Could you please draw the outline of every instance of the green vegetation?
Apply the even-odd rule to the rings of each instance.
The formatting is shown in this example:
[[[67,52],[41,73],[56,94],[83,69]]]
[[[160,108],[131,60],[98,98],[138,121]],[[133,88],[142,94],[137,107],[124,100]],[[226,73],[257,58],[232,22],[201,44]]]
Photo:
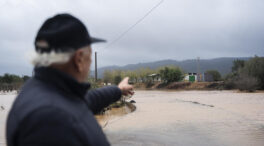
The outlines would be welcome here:
[[[182,70],[178,67],[170,66],[172,67],[165,67],[159,71],[161,76],[161,79],[166,83],[168,83],[180,81],[184,78]]]
[[[171,66],[164,66],[166,67],[161,67],[156,69],[144,68],[140,68],[136,70],[131,71],[131,70],[126,71],[122,70],[112,70],[114,71],[107,70],[104,72],[103,81],[105,83],[109,83],[118,84],[121,80],[123,78],[127,76],[130,77],[130,82],[133,83],[145,83],[150,84],[154,82],[155,81],[161,81],[165,83],[168,83],[180,81],[183,79],[183,72],[179,67]]]
[[[238,73],[238,71],[239,69],[244,67],[245,65],[245,61],[243,60],[237,60],[239,59],[233,61],[232,73]]]
[[[89,82],[91,86],[91,89],[95,89],[100,87],[100,84],[101,80],[99,80],[95,81],[95,78],[91,77],[88,77],[87,80],[88,84]]]
[[[182,81],[184,73],[181,68],[174,66],[165,66],[154,69],[146,68],[141,68],[134,70],[106,70],[102,79],[98,79],[96,82],[94,78],[89,77],[87,80],[91,84],[91,88],[97,88],[101,86],[105,83],[118,84],[121,80],[123,78],[127,76],[130,77],[130,84],[139,83],[135,85],[137,85],[140,87],[145,85],[147,87],[152,87],[155,81],[161,82],[160,86],[164,86],[169,84],[169,83]],[[238,89],[242,91],[247,91],[264,90],[264,57],[256,56],[246,61],[244,60],[234,60],[233,63],[232,72],[224,77],[224,82],[222,82],[222,89]],[[27,76],[22,76],[22,77],[12,74],[5,74],[0,77],[0,91],[6,91],[19,90],[23,83],[31,77]],[[221,81],[222,79],[220,73],[216,70],[207,70],[206,73],[211,74],[214,81]]]
[[[213,81],[220,81],[221,79],[221,74],[216,70],[207,70],[206,73],[212,75],[213,79]]]
[[[231,89],[236,88],[242,91],[251,91],[251,92],[259,89],[262,90],[264,89],[264,57],[260,57],[256,56],[255,57],[247,61],[240,60],[236,60],[233,62],[232,73],[228,74],[226,77],[225,81],[225,85],[227,89]]]
[[[6,91],[19,90],[21,86],[22,86],[24,82],[28,80],[31,77],[27,76],[22,76],[22,77],[12,74],[6,74],[8,73],[4,74],[3,76],[0,76],[0,91]]]
[[[25,82],[29,79],[30,79],[30,77],[26,75],[21,77],[17,75],[11,74],[7,74],[7,73],[2,76],[0,76],[0,91],[6,91],[19,90]],[[96,82],[94,78],[90,77],[86,80],[91,84],[91,88],[93,89],[101,87],[100,86],[100,81],[101,83],[100,79]]]

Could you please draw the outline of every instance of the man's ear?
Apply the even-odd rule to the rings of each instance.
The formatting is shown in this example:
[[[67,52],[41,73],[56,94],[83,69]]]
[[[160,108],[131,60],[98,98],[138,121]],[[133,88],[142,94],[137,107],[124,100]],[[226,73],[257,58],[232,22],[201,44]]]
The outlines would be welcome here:
[[[76,51],[73,58],[74,65],[76,68],[78,72],[82,72],[84,68],[83,67],[84,58],[84,54],[83,50],[80,49]]]

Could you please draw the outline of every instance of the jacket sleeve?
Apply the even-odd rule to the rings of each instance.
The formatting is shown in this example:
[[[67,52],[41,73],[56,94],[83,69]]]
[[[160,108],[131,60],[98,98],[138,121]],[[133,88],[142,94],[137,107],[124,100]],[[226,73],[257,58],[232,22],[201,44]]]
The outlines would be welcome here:
[[[42,108],[30,114],[20,125],[22,126],[19,129],[18,136],[18,140],[17,142],[18,146],[77,146],[86,145],[81,143],[80,133],[76,131],[76,127],[78,124],[74,121],[72,117],[69,116],[64,112],[60,110],[52,108]]]
[[[85,99],[88,105],[94,114],[99,112],[104,108],[111,104],[111,103],[115,102],[120,99],[122,94],[120,89],[116,86],[109,86],[101,88],[100,88],[88,91],[85,97]]]

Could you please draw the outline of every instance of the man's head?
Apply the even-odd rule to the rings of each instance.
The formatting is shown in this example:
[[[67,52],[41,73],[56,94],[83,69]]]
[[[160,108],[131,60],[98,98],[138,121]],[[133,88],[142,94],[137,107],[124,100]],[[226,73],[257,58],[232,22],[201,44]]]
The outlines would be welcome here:
[[[60,14],[48,19],[47,19],[41,27],[37,34],[35,41],[35,48],[37,53],[37,57],[33,61],[33,63],[36,67],[47,66],[55,68],[65,72],[71,75],[81,82],[85,81],[87,77],[91,63],[91,55],[92,53],[91,44],[97,42],[101,42],[105,40],[103,40],[90,37],[90,36],[84,24],[78,19],[68,14]]]

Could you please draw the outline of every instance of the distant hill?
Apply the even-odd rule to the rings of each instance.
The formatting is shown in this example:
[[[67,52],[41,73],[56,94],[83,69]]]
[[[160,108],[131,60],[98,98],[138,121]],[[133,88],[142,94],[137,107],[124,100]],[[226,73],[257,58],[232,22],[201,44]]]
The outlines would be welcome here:
[[[185,72],[197,72],[197,60],[195,59],[191,60],[185,60],[181,61],[173,60],[164,60],[146,63],[131,64],[123,66],[109,66],[103,67],[98,69],[98,77],[101,78],[103,77],[103,74],[105,70],[135,70],[139,68],[146,68],[155,69],[159,67],[169,65],[173,65],[181,67]],[[202,73],[208,70],[217,70],[222,74],[220,75],[225,75],[231,72],[232,64],[233,66],[233,61],[237,59],[243,60],[247,60],[251,58],[249,57],[232,57],[227,58],[223,58],[207,59],[200,59],[200,72]],[[94,76],[94,71],[91,71],[91,75]]]

